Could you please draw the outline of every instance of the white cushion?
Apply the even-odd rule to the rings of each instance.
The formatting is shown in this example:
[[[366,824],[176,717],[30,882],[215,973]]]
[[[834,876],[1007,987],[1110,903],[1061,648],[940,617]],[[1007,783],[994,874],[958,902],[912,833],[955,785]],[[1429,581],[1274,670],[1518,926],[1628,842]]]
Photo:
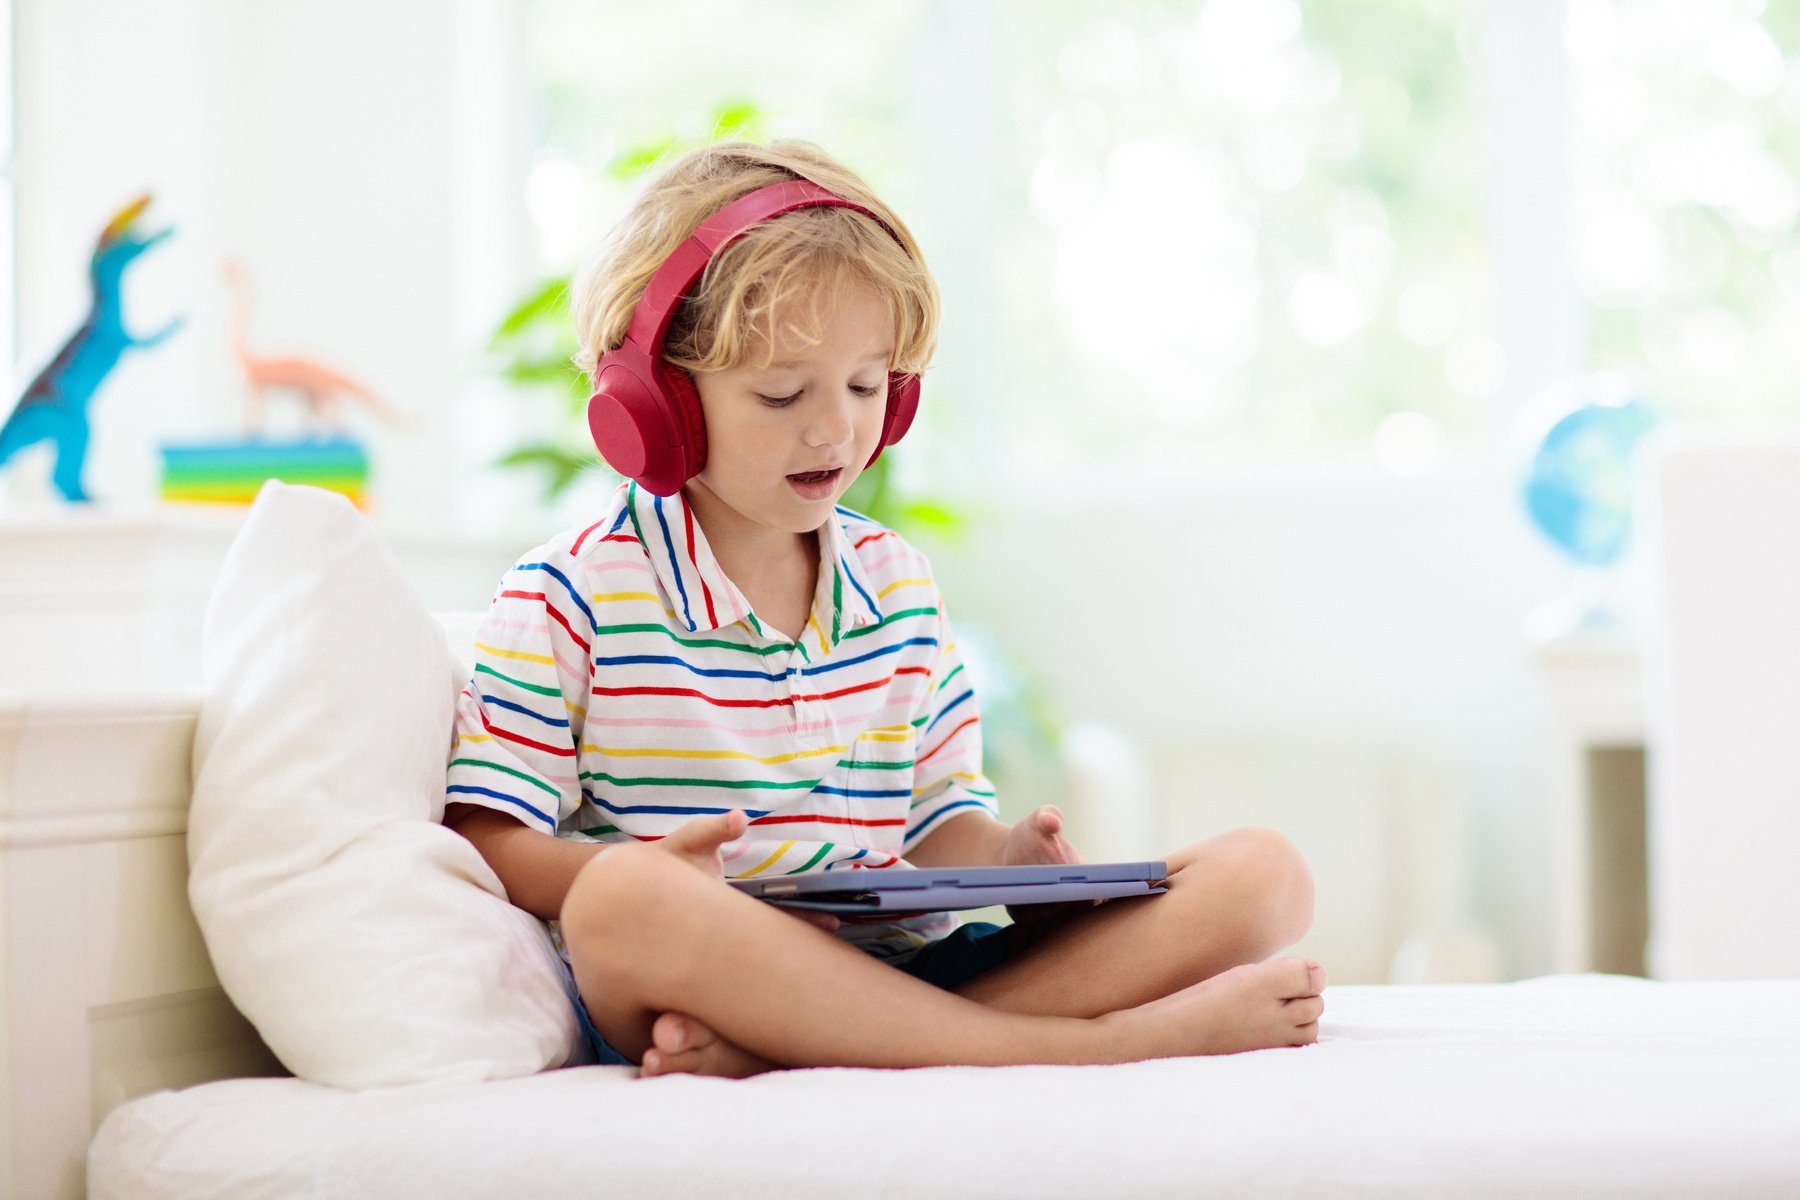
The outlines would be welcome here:
[[[190,899],[224,989],[289,1069],[305,1079],[347,1088],[510,1077],[561,1065],[575,1044],[574,1018],[544,925],[508,902],[498,879],[469,842],[440,824],[454,701],[466,677],[393,556],[361,515],[342,497],[317,489],[270,483],[261,492],[221,571],[207,611],[203,643],[204,698],[194,749],[195,782],[189,823]]]

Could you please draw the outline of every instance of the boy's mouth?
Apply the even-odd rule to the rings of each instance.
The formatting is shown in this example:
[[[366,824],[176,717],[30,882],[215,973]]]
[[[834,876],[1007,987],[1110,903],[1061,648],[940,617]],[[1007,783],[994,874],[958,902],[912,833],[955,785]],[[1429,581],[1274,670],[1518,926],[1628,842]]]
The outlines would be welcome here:
[[[830,469],[790,474],[786,477],[791,486],[805,498],[811,500],[821,499],[831,495],[842,473],[842,468]]]

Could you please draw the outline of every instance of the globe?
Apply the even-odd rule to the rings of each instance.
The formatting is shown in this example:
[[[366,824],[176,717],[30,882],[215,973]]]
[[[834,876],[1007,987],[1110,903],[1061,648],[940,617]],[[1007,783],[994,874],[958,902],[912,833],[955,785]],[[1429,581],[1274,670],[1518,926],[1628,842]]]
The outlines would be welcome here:
[[[1562,553],[1580,567],[1596,568],[1610,565],[1627,546],[1631,529],[1634,456],[1642,437],[1656,422],[1655,414],[1629,379],[1611,373],[1578,377],[1550,387],[1528,406],[1525,420],[1527,439],[1521,493],[1525,508],[1537,529]]]

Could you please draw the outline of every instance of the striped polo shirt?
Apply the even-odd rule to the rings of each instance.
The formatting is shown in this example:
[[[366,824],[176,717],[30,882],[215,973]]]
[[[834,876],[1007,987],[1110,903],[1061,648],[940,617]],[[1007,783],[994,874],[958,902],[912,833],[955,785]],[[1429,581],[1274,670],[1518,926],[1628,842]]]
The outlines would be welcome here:
[[[523,557],[505,576],[476,637],[474,673],[458,702],[446,800],[490,806],[542,831],[580,840],[656,841],[693,816],[743,808],[752,819],[744,837],[722,848],[730,877],[906,867],[903,855],[953,814],[970,809],[994,810],[992,787],[982,775],[978,706],[926,558],[892,531],[843,507],[817,531],[821,565],[809,620],[796,641],[762,622],[720,567],[683,496],[658,497],[627,482],[599,521],[559,536]],[[843,935],[879,952],[901,952],[949,929],[954,921],[928,916],[898,926],[844,926]]]

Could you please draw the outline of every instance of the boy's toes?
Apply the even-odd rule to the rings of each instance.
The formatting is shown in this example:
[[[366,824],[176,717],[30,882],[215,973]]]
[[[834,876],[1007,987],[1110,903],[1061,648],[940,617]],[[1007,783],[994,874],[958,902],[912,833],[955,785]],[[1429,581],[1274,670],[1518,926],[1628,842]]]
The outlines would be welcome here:
[[[651,1050],[646,1053],[644,1075],[687,1074],[725,1078],[744,1078],[773,1069],[774,1065],[719,1038],[701,1048],[670,1055]],[[654,1070],[650,1065],[653,1055],[657,1061]]]
[[[1280,960],[1283,971],[1281,996],[1287,1000],[1320,995],[1326,983],[1326,972],[1324,967],[1317,962],[1307,959],[1294,957]]]
[[[701,1053],[692,1051],[675,1054],[666,1054],[652,1047],[645,1052],[640,1067],[640,1074],[644,1077],[654,1077],[668,1075],[705,1073],[697,1070]]]
[[[652,1027],[652,1047],[647,1050],[642,1061],[642,1074],[649,1076],[669,1074],[693,1074],[736,1078],[749,1076],[773,1069],[773,1064],[726,1041],[702,1021],[686,1014],[669,1012],[660,1015]]]
[[[673,1012],[665,1012],[658,1017],[652,1027],[652,1043],[666,1057],[701,1047],[714,1040],[717,1035],[701,1022],[684,1014]]]
[[[1318,995],[1291,999],[1284,1002],[1285,1015],[1296,1025],[1316,1024],[1324,1009],[1324,999]]]

